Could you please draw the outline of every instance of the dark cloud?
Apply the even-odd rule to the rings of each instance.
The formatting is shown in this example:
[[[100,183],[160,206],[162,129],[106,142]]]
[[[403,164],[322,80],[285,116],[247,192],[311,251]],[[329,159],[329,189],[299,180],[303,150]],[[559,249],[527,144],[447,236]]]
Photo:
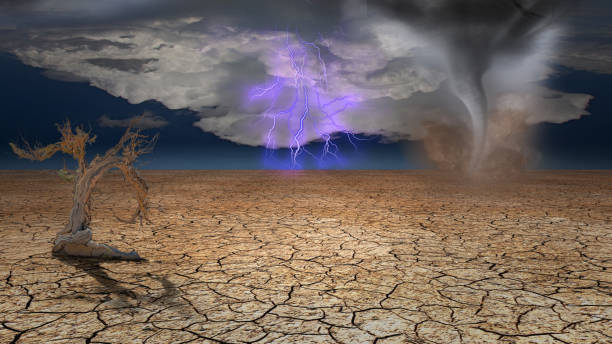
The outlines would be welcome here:
[[[99,26],[120,25],[132,25],[138,22],[156,20],[172,20],[189,16],[203,18],[203,21],[184,28],[188,30],[201,30],[212,23],[232,25],[262,30],[282,30],[297,31],[311,37],[329,32],[338,26],[338,20],[342,17],[341,1],[313,0],[261,0],[257,1],[249,0],[206,1],[198,0],[131,0],[127,1],[113,0],[100,1],[94,0],[68,0],[64,1],[32,0],[26,4],[10,1],[0,6],[0,13],[11,11],[8,16],[0,14],[0,23],[12,23],[22,28]],[[22,10],[15,13],[15,9]]]
[[[24,46],[36,46],[42,49],[47,50],[60,49],[72,52],[87,50],[97,52],[109,47],[126,50],[134,47],[134,44],[114,41],[107,39],[93,39],[79,36],[75,37],[65,38],[59,37],[54,39],[53,36],[41,39],[36,33],[28,35],[18,32],[10,32],[5,35],[4,40],[0,44],[0,48],[7,50],[13,49]]]
[[[153,98],[172,109],[190,109],[200,117],[195,125],[218,136],[241,144],[260,145],[270,125],[270,118],[261,115],[270,108],[264,103],[246,105],[248,88],[275,80],[283,80],[280,104],[294,94],[296,74],[289,61],[287,44],[299,49],[301,37],[316,42],[329,81],[324,83],[316,77],[322,74],[316,55],[310,52],[303,70],[308,84],[322,93],[331,98],[348,95],[355,98],[355,106],[340,116],[342,124],[359,133],[382,135],[388,140],[421,139],[425,136],[424,122],[428,121],[453,127],[470,128],[468,117],[472,116],[472,131],[484,142],[489,114],[503,100],[506,107],[523,111],[521,119],[531,124],[546,121],[564,121],[582,116],[589,97],[585,94],[551,94],[532,85],[550,73],[545,64],[558,37],[551,25],[565,9],[569,1],[537,0],[347,0],[343,1],[311,0],[237,0],[215,1],[186,0],[166,1],[157,0],[57,1],[38,0],[8,16],[0,14],[0,23],[17,25],[12,33],[0,34],[0,48],[12,52],[27,64],[52,70],[56,78],[87,80],[93,85],[136,104]],[[126,121],[102,117],[99,124],[124,127]],[[299,116],[285,116],[279,127],[290,127]],[[306,143],[321,138],[312,130],[303,136]],[[148,116],[149,122],[160,124],[159,118]],[[332,133],[337,128],[324,128]]]
[[[46,41],[47,49],[59,48],[63,48],[68,47],[69,49],[74,51],[79,50],[86,50],[99,51],[105,48],[109,47],[113,47],[121,49],[130,49],[134,45],[125,43],[117,42],[105,39],[95,40],[82,37],[76,37],[74,38],[65,39],[54,41]]]
[[[111,69],[132,73],[145,73],[154,71],[153,63],[159,60],[155,58],[141,59],[123,59],[101,58],[92,58],[85,60],[86,62],[96,66]]]
[[[565,0],[507,0],[501,1],[479,0],[438,0],[434,1],[416,0],[379,0],[367,2],[385,14],[397,18],[432,40],[437,41],[443,53],[451,84],[457,97],[461,99],[470,114],[473,143],[472,165],[478,165],[483,153],[487,128],[487,113],[489,109],[489,102],[483,81],[484,74],[489,70],[493,61],[501,55],[511,55],[518,59],[528,55],[538,44],[545,30],[549,28],[553,18],[561,12],[569,2]]]
[[[568,19],[566,27],[566,33],[561,37],[558,54],[554,62],[564,65],[569,66],[575,69],[593,71],[600,73],[612,74],[612,1],[606,0],[590,0],[582,2],[580,7],[576,8]]]
[[[87,78],[81,77],[73,73],[51,70],[47,70],[42,73],[42,74],[51,79],[62,81],[71,82],[86,82],[90,81]]]
[[[141,115],[128,118],[120,119],[112,119],[106,115],[103,116],[98,119],[98,124],[102,127],[121,127],[125,128],[131,125],[135,128],[144,129],[160,128],[168,125],[168,123],[163,117],[155,115],[149,112],[145,112]]]
[[[36,0],[0,0],[0,9],[7,10],[27,9],[31,8],[38,2],[40,1]]]

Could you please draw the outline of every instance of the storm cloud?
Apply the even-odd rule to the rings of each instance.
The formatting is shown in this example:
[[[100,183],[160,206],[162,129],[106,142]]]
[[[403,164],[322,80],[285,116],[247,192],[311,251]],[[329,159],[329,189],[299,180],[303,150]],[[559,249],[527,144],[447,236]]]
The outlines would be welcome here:
[[[149,112],[145,112],[139,116],[135,116],[128,118],[117,119],[113,119],[106,115],[101,116],[98,120],[98,124],[102,127],[106,127],[115,128],[113,127],[126,128],[130,126],[130,124],[133,128],[144,129],[148,129],[165,127],[168,123],[163,117],[155,115]]]
[[[263,107],[247,102],[248,87],[278,79],[291,80],[293,73],[287,59],[286,43],[305,39],[319,46],[327,77],[326,95],[330,98],[351,95],[355,104],[339,115],[339,121],[354,134],[381,135],[387,140],[424,139],[429,122],[470,126],[470,91],[459,80],[478,78],[475,88],[488,101],[476,100],[482,117],[501,108],[520,109],[527,124],[567,121],[585,115],[590,95],[554,92],[537,84],[553,72],[548,63],[558,60],[558,43],[567,33],[557,20],[565,3],[558,1],[300,1],[199,1],[181,0],[173,2],[150,0],[111,1],[62,1],[42,0],[20,5],[4,1],[8,13],[0,16],[0,25],[15,28],[3,31],[0,49],[13,53],[26,64],[47,69],[51,75],[82,80],[133,103],[154,99],[173,109],[190,109],[198,114],[193,125],[227,140],[252,146],[265,145],[265,134],[270,126],[270,118],[262,117]],[[278,147],[288,147],[290,132],[278,130]],[[321,136],[311,130],[303,135],[303,143],[319,140]],[[307,75],[319,75],[319,66],[306,65]],[[321,119],[321,114],[313,112],[311,120]],[[332,133],[334,128],[323,128]]]

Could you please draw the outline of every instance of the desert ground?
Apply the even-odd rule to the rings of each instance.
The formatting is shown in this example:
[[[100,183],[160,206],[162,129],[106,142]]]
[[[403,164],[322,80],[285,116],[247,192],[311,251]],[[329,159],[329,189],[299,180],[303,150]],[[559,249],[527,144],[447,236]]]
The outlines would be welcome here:
[[[134,249],[147,260],[139,262],[105,261],[52,256],[50,247],[56,232],[66,223],[71,204],[71,183],[61,179],[54,171],[0,171],[0,343],[481,343],[612,343],[612,172],[534,172],[477,182],[450,173],[421,171],[143,171],[150,186],[150,223],[126,222],[137,205],[119,173],[104,177],[94,195],[92,227],[95,239],[127,251]]]

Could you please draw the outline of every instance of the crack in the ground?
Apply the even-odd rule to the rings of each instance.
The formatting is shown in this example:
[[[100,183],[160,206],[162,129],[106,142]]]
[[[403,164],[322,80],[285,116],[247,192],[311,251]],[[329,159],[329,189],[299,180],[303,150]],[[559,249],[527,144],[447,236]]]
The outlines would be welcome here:
[[[0,342],[21,343],[70,338],[88,343],[193,343],[438,343],[513,342],[603,343],[612,341],[611,250],[612,175],[530,174],[504,184],[479,186],[466,184],[445,174],[424,175],[401,172],[313,172],[282,177],[265,172],[176,172],[176,176],[152,171],[145,174],[151,185],[152,223],[135,230],[132,224],[121,222],[134,206],[111,177],[96,190],[92,224],[97,240],[137,250],[149,261],[136,263],[54,257],[47,252],[55,230],[62,227],[70,201],[69,185],[53,183],[53,176],[32,172],[12,181],[8,172],[0,179],[3,239],[0,245]],[[41,197],[29,197],[31,187]]]

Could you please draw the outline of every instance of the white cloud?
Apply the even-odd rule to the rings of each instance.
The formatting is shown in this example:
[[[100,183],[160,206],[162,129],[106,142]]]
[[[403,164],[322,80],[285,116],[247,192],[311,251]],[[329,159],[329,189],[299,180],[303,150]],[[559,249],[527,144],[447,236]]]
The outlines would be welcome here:
[[[525,114],[525,122],[528,124],[535,124],[543,122],[556,123],[561,123],[590,114],[585,110],[589,102],[593,97],[587,94],[570,94],[561,92],[557,92],[541,88],[542,89],[533,89],[534,93],[510,93],[501,95],[496,102],[496,110],[500,111],[515,112]]]
[[[75,80],[87,80],[93,85],[136,104],[154,98],[171,109],[188,108],[201,114],[194,125],[228,140],[249,145],[266,145],[274,116],[262,115],[266,107],[264,102],[248,104],[247,86],[264,83],[279,78],[285,81],[283,93],[295,91],[295,70],[292,66],[286,41],[293,50],[299,48],[295,35],[279,31],[254,31],[227,26],[207,27],[196,32],[186,28],[197,19],[186,18],[174,21],[167,20],[118,29],[62,30],[36,31],[9,48],[25,63],[53,71],[51,75],[69,76]],[[321,85],[322,68],[312,49],[305,61],[303,82],[308,86],[325,90],[324,98],[328,100],[345,95],[352,97],[352,106],[337,116],[338,124],[330,123],[321,112],[313,108],[306,120],[300,144],[319,139],[321,132],[330,133],[341,127],[356,133],[383,135],[390,140],[423,138],[423,121],[451,122],[467,120],[463,105],[444,87],[449,74],[441,64],[440,49],[402,23],[382,18],[363,26],[364,38],[356,40],[333,37],[324,38],[319,44],[325,64],[328,85]],[[490,107],[519,107],[530,114],[526,120],[531,124],[545,121],[558,123],[583,115],[589,96],[555,92],[529,84],[546,76],[549,71],[545,65],[548,47],[543,44],[533,54],[511,63],[501,58],[494,62],[493,72],[487,74],[485,83],[493,101]],[[274,136],[276,147],[288,147],[291,143],[300,116],[278,116]],[[162,118],[148,115],[146,125],[161,126],[166,124]],[[125,126],[121,121],[104,117],[99,120],[107,126]]]

